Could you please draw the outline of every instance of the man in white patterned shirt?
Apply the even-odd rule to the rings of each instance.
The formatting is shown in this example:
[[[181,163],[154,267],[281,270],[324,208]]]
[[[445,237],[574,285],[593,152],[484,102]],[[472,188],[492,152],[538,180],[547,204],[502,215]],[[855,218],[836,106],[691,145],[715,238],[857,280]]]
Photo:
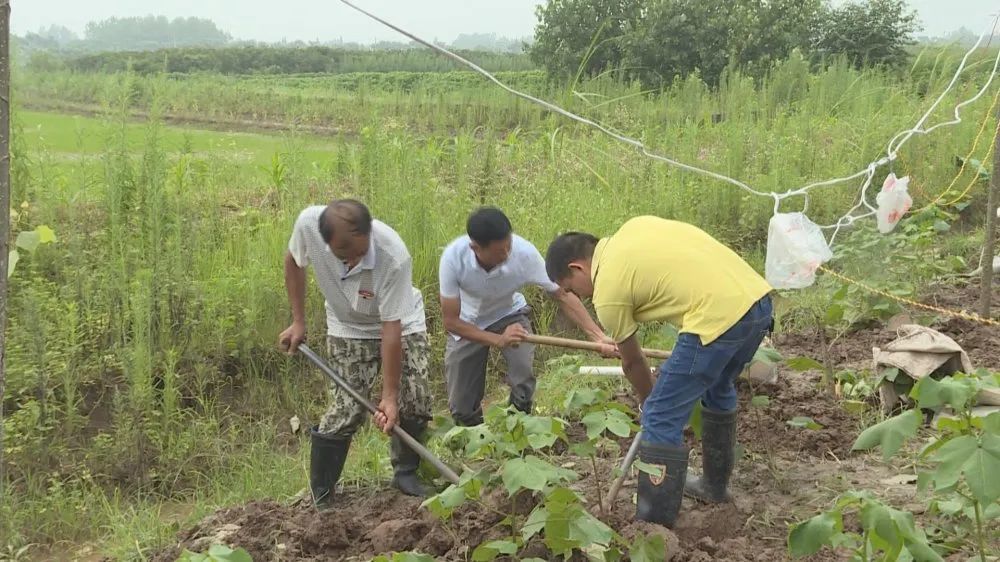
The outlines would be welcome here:
[[[305,305],[306,267],[312,265],[319,288],[324,296],[327,321],[327,354],[333,368],[357,391],[367,396],[382,370],[382,395],[374,421],[387,434],[397,422],[406,432],[422,442],[432,406],[428,382],[429,347],[421,292],[412,285],[412,260],[402,239],[390,226],[372,218],[366,206],[352,199],[339,199],[326,206],[310,206],[301,212],[295,224],[284,262],[285,282],[293,314],[293,323],[279,337],[279,345],[291,354],[306,337]],[[366,410],[338,386],[330,384],[331,404],[317,426],[311,429],[310,485],[316,507],[323,509],[329,507],[334,489],[344,466],[351,439],[365,418]],[[394,470],[393,485],[408,495],[427,495],[416,474],[420,457],[393,434],[391,445],[391,459]]]

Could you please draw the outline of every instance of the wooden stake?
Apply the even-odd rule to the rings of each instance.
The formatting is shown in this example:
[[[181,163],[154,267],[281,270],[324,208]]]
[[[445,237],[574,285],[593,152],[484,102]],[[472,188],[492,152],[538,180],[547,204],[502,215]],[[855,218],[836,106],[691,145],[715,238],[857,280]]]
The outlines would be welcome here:
[[[999,129],[994,142],[994,159],[987,199],[987,217],[984,236],[984,246],[981,285],[980,314],[983,318],[991,318],[993,270],[993,264],[995,253],[995,243],[997,216],[997,209],[1000,204],[1000,131]],[[997,118],[1000,119],[1000,107],[997,111]]]

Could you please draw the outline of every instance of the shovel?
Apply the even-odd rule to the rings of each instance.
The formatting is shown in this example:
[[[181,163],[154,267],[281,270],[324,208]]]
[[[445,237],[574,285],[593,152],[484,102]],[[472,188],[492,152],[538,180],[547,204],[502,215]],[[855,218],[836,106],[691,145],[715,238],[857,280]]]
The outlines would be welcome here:
[[[370,413],[375,414],[378,410],[371,402],[354,389],[341,377],[320,357],[305,344],[300,344],[297,349],[321,370],[336,384],[344,390],[353,398],[365,407]],[[441,473],[447,481],[458,486],[460,480],[457,474],[415,439],[401,428],[398,423],[392,426],[393,433],[399,437],[404,443]]]

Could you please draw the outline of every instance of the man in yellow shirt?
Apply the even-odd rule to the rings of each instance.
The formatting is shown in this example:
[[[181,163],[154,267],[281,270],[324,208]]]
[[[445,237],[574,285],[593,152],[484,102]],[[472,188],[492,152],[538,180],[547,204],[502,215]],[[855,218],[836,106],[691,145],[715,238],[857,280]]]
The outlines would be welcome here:
[[[640,472],[636,518],[673,527],[684,492],[706,502],[722,502],[730,500],[727,488],[734,461],[737,396],[734,382],[774,324],[769,284],[737,254],[694,225],[642,215],[625,222],[614,235],[600,240],[589,234],[577,232],[562,234],[550,244],[546,258],[547,275],[560,287],[582,297],[591,297],[600,322],[618,346],[625,372],[642,405],[640,459],[663,468],[660,478]],[[670,358],[661,365],[655,385],[642,352],[638,334],[639,322],[667,321],[677,327],[680,333]],[[687,479],[688,448],[683,444],[682,431],[698,400],[702,400],[702,436],[704,477]]]

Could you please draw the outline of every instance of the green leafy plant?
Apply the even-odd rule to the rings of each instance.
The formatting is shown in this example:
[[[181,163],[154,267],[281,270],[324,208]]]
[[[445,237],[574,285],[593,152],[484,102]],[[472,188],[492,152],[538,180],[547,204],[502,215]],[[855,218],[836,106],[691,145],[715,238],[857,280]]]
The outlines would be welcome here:
[[[815,553],[825,546],[849,550],[851,562],[911,560],[926,561],[943,561],[942,557],[929,546],[925,532],[915,524],[912,513],[897,510],[883,503],[867,492],[850,491],[844,494],[838,499],[833,508],[791,528],[788,538],[789,552],[796,557],[807,556]],[[856,517],[861,523],[862,532],[854,532],[845,527],[844,518],[848,515]]]
[[[33,230],[20,232],[15,241],[16,248],[9,251],[8,260],[8,269],[7,274],[9,278],[12,275],[16,266],[20,259],[20,251],[34,252],[40,245],[52,243],[56,241],[56,236],[52,229],[45,225],[39,225]]]
[[[530,540],[541,540],[553,555],[569,558],[576,551],[593,560],[612,561],[621,560],[627,551],[634,560],[662,559],[666,548],[662,537],[642,538],[630,545],[613,530],[588,511],[584,497],[566,486],[579,478],[576,472],[553,463],[550,458],[554,446],[561,442],[574,454],[590,459],[597,476],[597,451],[603,446],[618,446],[607,436],[628,437],[637,429],[629,407],[609,401],[611,395],[606,390],[578,389],[570,392],[563,404],[569,418],[578,420],[585,427],[585,439],[571,442],[566,431],[569,424],[564,418],[527,415],[508,407],[493,406],[487,413],[485,423],[474,427],[453,427],[444,431],[443,442],[480,466],[466,470],[457,485],[451,485],[422,504],[432,513],[447,523],[459,506],[469,501],[480,503],[483,509],[495,509],[484,504],[482,498],[495,496],[492,491],[502,489],[510,500],[510,510],[502,522],[510,531],[509,536],[484,542],[474,549],[471,556],[473,561],[490,561],[501,556],[514,556]],[[525,520],[520,520],[518,515],[530,499],[538,499]],[[602,496],[603,490],[598,479],[598,497]]]
[[[853,446],[854,450],[880,449],[885,460],[899,453],[906,441],[918,435],[924,419],[923,409],[937,412],[933,435],[919,453],[918,489],[932,493],[931,511],[941,515],[950,524],[941,528],[943,545],[952,548],[971,547],[984,562],[988,559],[989,522],[1000,517],[996,503],[1000,495],[1000,412],[983,417],[975,416],[972,407],[975,398],[983,389],[1000,387],[997,375],[981,372],[973,375],[958,374],[938,380],[930,377],[923,378],[913,386],[910,395],[919,409],[911,409],[871,426],[859,435]],[[915,560],[941,560],[940,554],[929,548],[925,534],[914,526],[910,515],[885,506],[863,493],[850,492],[841,498],[832,510],[793,527],[789,537],[789,550],[796,555],[809,554],[824,545],[852,550],[859,560],[874,555],[879,560],[901,560],[905,550]],[[845,509],[857,509],[864,531],[860,536],[843,532],[843,514]]]

